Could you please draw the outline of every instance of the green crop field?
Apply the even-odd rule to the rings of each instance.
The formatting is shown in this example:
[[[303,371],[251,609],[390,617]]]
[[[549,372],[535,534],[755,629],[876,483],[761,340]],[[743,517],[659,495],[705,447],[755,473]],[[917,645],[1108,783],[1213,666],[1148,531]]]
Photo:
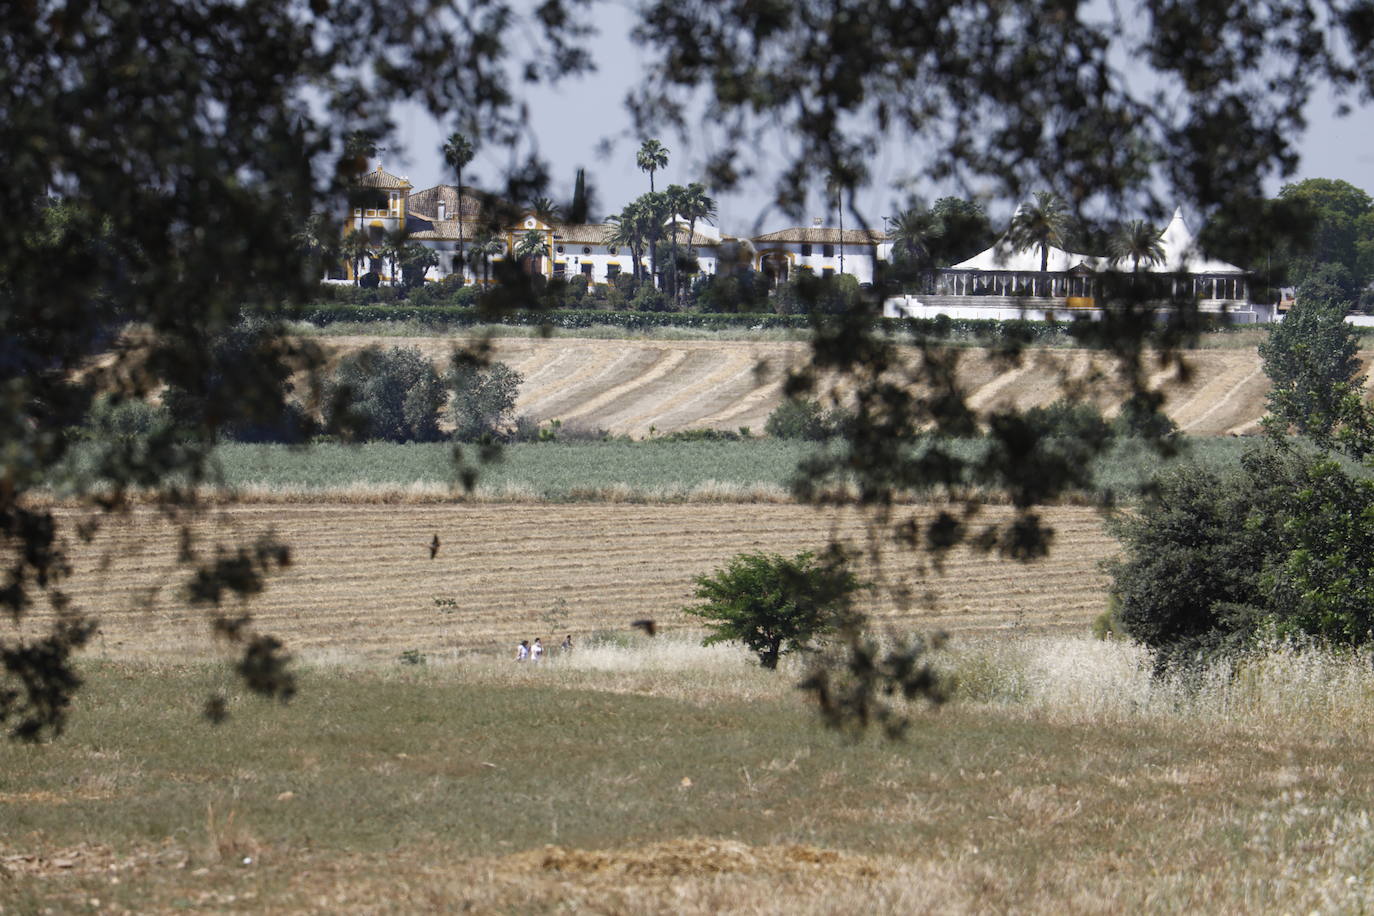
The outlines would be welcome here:
[[[504,447],[499,461],[481,467],[477,497],[513,501],[544,500],[635,500],[774,501],[786,499],[800,459],[828,445],[753,437],[742,441],[612,441],[520,444]],[[354,446],[324,444],[301,448],[277,445],[227,444],[215,451],[215,465],[224,484],[247,498],[327,497],[365,501],[380,499],[442,500],[459,494],[453,445],[371,443]],[[1215,468],[1234,466],[1247,449],[1260,446],[1259,439],[1186,437],[1178,455],[1167,460],[1135,442],[1122,442],[1097,462],[1099,485],[1125,498],[1157,471],[1180,461],[1196,461]],[[982,439],[954,444],[959,454],[974,456],[987,446]],[[477,461],[477,447],[465,446],[465,461]],[[1090,495],[1074,494],[1077,501]]]

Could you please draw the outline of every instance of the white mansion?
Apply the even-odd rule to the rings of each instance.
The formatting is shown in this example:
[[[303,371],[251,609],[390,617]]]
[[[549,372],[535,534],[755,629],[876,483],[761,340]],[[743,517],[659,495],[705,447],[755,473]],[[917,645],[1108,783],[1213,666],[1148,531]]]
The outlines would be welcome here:
[[[426,280],[443,280],[461,271],[466,283],[482,279],[481,260],[503,261],[531,231],[541,238],[549,257],[527,259],[526,268],[550,278],[585,276],[589,283],[606,284],[635,269],[630,250],[610,242],[615,226],[605,223],[571,224],[545,220],[530,211],[501,229],[496,253],[458,259],[460,243],[466,247],[491,227],[481,219],[481,195],[446,184],[415,192],[407,179],[392,175],[379,166],[356,183],[370,194],[365,205],[352,205],[345,221],[345,232],[360,231],[379,245],[386,236],[403,230],[408,240],[435,250],[439,264],[426,270]],[[1003,242],[936,273],[929,293],[894,297],[884,305],[890,317],[1037,318],[1096,312],[1094,276],[1118,267],[1106,258],[1050,247],[1046,271],[1041,271],[1040,249],[1015,250]],[[676,227],[677,243],[693,252],[703,276],[748,268],[779,282],[806,268],[818,276],[851,275],[862,284],[873,282],[878,262],[891,260],[892,239],[880,230],[828,228],[817,218],[812,226],[787,228],[752,237],[735,237],[698,222],[690,234],[685,223]],[[1272,307],[1250,304],[1248,274],[1239,267],[1203,256],[1179,209],[1159,238],[1164,257],[1139,268],[1156,275],[1171,275],[1175,294],[1193,295],[1202,309],[1226,314],[1239,323],[1273,320]],[[386,281],[384,261],[373,257],[370,269]],[[352,267],[348,264],[336,279],[353,281]],[[650,258],[643,251],[640,264],[647,274]]]

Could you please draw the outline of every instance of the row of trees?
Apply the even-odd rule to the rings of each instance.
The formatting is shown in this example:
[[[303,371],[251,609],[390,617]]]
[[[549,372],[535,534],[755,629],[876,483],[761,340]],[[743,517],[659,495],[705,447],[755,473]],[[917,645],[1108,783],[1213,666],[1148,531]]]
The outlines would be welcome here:
[[[945,196],[928,208],[912,205],[893,218],[889,231],[893,239],[894,262],[910,271],[923,271],[957,262],[989,247],[996,239],[985,211],[976,202]],[[1096,243],[1072,217],[1063,199],[1052,192],[1040,191],[1017,208],[1004,237],[1013,250],[1039,250],[1042,272],[1047,270],[1050,247],[1091,249]],[[1145,220],[1133,220],[1120,224],[1107,234],[1106,247],[1114,264],[1129,264],[1132,272],[1163,260],[1164,253],[1160,243],[1161,229]]]

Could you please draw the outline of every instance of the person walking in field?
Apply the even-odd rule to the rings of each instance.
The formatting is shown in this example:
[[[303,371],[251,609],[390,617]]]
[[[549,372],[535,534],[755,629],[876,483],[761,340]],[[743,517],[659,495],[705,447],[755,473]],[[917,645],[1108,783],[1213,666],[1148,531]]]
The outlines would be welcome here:
[[[533,646],[530,650],[530,657],[533,662],[537,664],[541,662],[544,652],[540,638],[536,638],[534,642]]]
[[[528,640],[523,640],[517,648],[517,653],[516,662],[523,662],[529,659],[531,651]]]
[[[568,653],[572,651],[573,645],[571,634],[568,634],[560,645],[560,651],[564,653]]]

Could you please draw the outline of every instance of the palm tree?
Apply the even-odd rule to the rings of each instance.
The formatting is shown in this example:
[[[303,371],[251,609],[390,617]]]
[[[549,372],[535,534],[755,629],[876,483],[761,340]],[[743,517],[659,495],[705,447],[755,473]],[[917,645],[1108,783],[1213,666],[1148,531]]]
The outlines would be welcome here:
[[[1039,247],[1041,254],[1041,273],[1048,272],[1048,250],[1051,246],[1062,247],[1068,226],[1068,216],[1062,200],[1054,192],[1040,191],[1035,194],[1034,204],[1021,204],[1012,220],[1007,235],[1009,242],[1019,251]]]
[[[367,234],[362,230],[354,229],[345,238],[343,243],[342,254],[352,266],[355,285],[361,285],[361,263],[370,258],[372,253],[372,244]]]
[[[548,257],[550,253],[548,245],[542,232],[532,229],[524,233],[516,243],[513,252],[517,260],[532,262],[536,259]],[[534,264],[530,263],[532,273]]]
[[[655,214],[659,214],[664,210],[663,202],[658,199],[654,185],[654,176],[656,171],[667,166],[669,159],[669,151],[657,139],[645,139],[636,156],[637,164],[641,171],[647,171],[650,178],[649,207]],[[656,216],[656,224],[651,229],[648,238],[650,249],[652,282],[658,286],[657,258],[658,224],[662,222],[662,216]]]
[[[530,205],[530,212],[536,217],[547,224],[553,224],[561,220],[561,212],[559,207],[550,197],[543,196],[533,199]]]
[[[637,287],[642,277],[642,259],[651,217],[641,198],[627,204],[619,214],[608,217],[607,221],[612,228],[606,235],[605,241],[606,245],[624,246],[630,250],[632,261],[632,275]]]
[[[935,213],[921,206],[910,206],[893,218],[888,234],[892,241],[892,253],[894,264],[898,268],[901,279],[914,280],[928,276],[928,272],[933,266],[932,247],[941,234],[941,221]]]
[[[650,181],[650,191],[654,192],[654,174],[659,169],[665,168],[668,163],[669,150],[656,139],[645,139],[642,144],[636,156],[638,168],[649,173]]]
[[[438,253],[430,247],[414,243],[406,244],[401,265],[401,273],[403,282],[407,287],[414,286],[423,286],[425,282],[425,275],[430,268],[437,267],[439,263]]]
[[[390,265],[392,281],[391,285],[395,286],[399,284],[400,265],[407,255],[409,247],[408,232],[402,227],[392,232],[388,232],[383,239],[380,250],[381,256],[384,262]]]
[[[671,287],[671,293],[676,297],[679,291],[678,219],[686,198],[686,188],[672,183],[663,193],[663,198],[667,217],[664,224],[670,236],[672,256]]]
[[[893,218],[889,235],[893,240],[893,257],[923,267],[928,266],[931,258],[931,243],[939,234],[939,219],[933,212],[920,206],[911,206]]]
[[[443,150],[445,162],[455,171],[457,179],[457,215],[459,234],[459,241],[456,259],[462,278],[464,258],[464,231],[463,182],[462,171],[474,158],[475,148],[471,141],[462,134],[452,133],[445,144]]]
[[[326,213],[316,212],[311,214],[299,231],[294,236],[300,251],[307,259],[316,263],[322,268],[331,262],[335,262],[341,253],[341,239],[338,229]]]
[[[1129,259],[1132,263],[1132,273],[1138,273],[1142,261],[1147,265],[1163,262],[1165,255],[1160,233],[1154,226],[1142,220],[1134,220],[1120,226],[1111,241],[1110,246],[1113,264]]]
[[[505,251],[505,245],[501,239],[491,234],[485,234],[475,239],[471,249],[471,255],[479,260],[482,264],[483,280],[484,285],[490,282],[490,262],[491,258]]]
[[[693,182],[684,189],[678,203],[680,215],[688,220],[688,239],[689,251],[694,257],[696,252],[695,239],[695,226],[699,220],[713,225],[717,214],[717,206],[715,201],[705,193],[705,188],[701,183]]]
[[[694,235],[696,222],[700,221],[713,226],[718,212],[716,201],[705,193],[705,188],[701,183],[693,182],[687,186],[681,205],[681,215],[689,221],[688,243],[695,254]]]

